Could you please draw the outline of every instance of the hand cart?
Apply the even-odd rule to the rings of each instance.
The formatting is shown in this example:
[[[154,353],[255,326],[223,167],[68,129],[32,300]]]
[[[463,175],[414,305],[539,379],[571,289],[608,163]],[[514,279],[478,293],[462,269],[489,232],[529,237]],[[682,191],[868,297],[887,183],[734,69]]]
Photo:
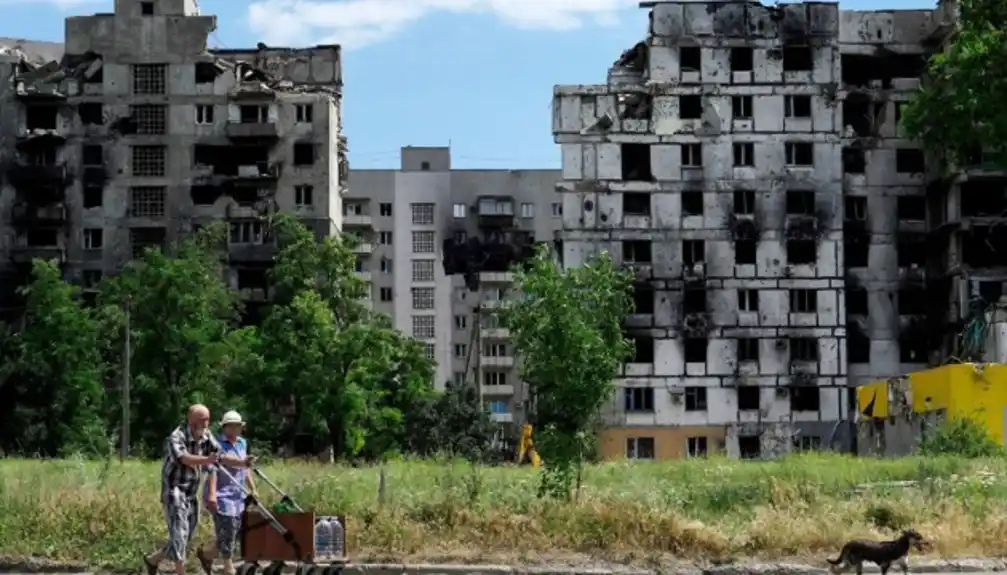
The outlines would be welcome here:
[[[271,561],[261,571],[261,575],[279,575],[288,561],[296,563],[297,575],[328,575],[338,573],[345,563],[346,533],[345,516],[316,517],[313,512],[306,512],[286,493],[257,468],[251,468],[255,475],[281,495],[281,505],[293,511],[276,512],[268,510],[253,493],[248,492],[244,484],[239,484],[224,465],[218,465],[217,470],[237,484],[245,497],[245,506],[239,536],[243,564],[235,570],[237,575],[255,575],[259,570],[259,561]],[[316,546],[316,526],[335,519],[342,528],[336,544],[336,553],[323,556],[319,555]]]

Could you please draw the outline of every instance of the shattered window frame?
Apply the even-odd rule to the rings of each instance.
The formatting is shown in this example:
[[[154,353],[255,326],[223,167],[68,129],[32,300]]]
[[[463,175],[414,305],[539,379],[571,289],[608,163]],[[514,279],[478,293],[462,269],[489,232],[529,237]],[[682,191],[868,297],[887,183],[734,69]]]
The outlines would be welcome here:
[[[747,120],[753,118],[752,112],[753,108],[753,98],[749,95],[739,95],[735,96],[732,96],[732,119]]]
[[[294,187],[295,197],[295,205],[303,207],[313,205],[313,193],[314,189],[312,185],[298,185]]]
[[[755,163],[754,162],[754,143],[748,142],[733,143],[733,167],[754,167]]]
[[[817,290],[811,289],[792,289],[789,294],[790,304],[790,313],[800,314],[809,313],[817,313]]]
[[[814,143],[810,142],[785,142],[785,149],[786,165],[789,167],[799,167],[803,168],[814,167]],[[802,150],[810,150],[810,160],[806,163],[799,163],[797,157],[804,154],[798,153]]]
[[[759,340],[756,338],[740,338],[736,340],[737,344],[737,362],[758,362],[760,359],[760,351]]]
[[[313,104],[295,104],[295,121],[298,123],[313,123]]]
[[[748,312],[759,312],[759,298],[757,289],[738,289],[738,301],[739,311]]]
[[[681,155],[681,164],[683,168],[703,168],[703,146],[699,143],[687,143],[680,145]]]
[[[785,118],[799,118],[804,119],[812,117],[812,97],[809,95],[787,95],[784,97],[785,111]],[[807,113],[798,114],[798,111]],[[799,107],[798,102],[802,102]]]
[[[166,204],[167,188],[164,186],[134,186],[129,189],[129,200],[128,213],[129,217],[138,218],[161,218],[165,216],[166,210]]]
[[[685,389],[685,411],[695,412],[696,411],[707,411],[709,406],[707,388],[700,386],[687,386]]]
[[[414,231],[412,234],[412,253],[417,254],[430,254],[435,253],[435,236],[433,231]]]
[[[655,459],[655,437],[628,437],[626,441],[626,459],[641,459],[648,460]]]
[[[130,105],[130,116],[136,129],[135,135],[165,135],[167,131],[167,112],[168,108],[166,105],[148,104]]]
[[[558,202],[554,202],[551,204],[552,216],[554,218],[562,217],[562,203]]]
[[[131,147],[131,175],[138,177],[164,177],[166,173],[167,146],[159,145],[135,145]]]
[[[194,109],[195,123],[198,125],[213,125],[215,122],[214,106],[209,104],[196,104]]]
[[[132,80],[132,93],[135,95],[163,95],[166,93],[168,64],[161,63],[157,64],[131,64]]]
[[[379,290],[379,298],[381,302],[389,302],[393,301],[393,292],[392,288],[388,287],[380,287]]]
[[[103,249],[103,228],[84,228],[82,231],[82,248],[85,250],[99,250]]]
[[[435,325],[436,316],[425,314],[423,315],[413,315],[411,319],[413,337],[417,339],[434,339],[436,334]]]
[[[708,438],[704,436],[691,436],[687,438],[687,453],[688,457],[704,457],[708,455]]]
[[[238,221],[230,223],[228,241],[229,245],[264,245],[266,242],[266,237],[264,223],[257,221]]]

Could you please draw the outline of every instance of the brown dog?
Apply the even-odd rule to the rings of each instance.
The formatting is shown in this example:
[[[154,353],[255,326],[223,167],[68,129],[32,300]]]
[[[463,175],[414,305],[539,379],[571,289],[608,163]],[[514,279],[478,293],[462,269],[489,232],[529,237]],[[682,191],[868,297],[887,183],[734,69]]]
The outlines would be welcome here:
[[[857,575],[862,575],[863,563],[867,561],[877,564],[880,568],[882,575],[886,575],[892,564],[897,564],[901,567],[903,574],[908,574],[908,563],[907,558],[911,547],[915,547],[919,551],[923,551],[923,537],[914,530],[910,529],[902,532],[901,536],[897,539],[889,541],[857,540],[850,541],[844,545],[837,559],[827,559],[831,566],[830,571],[835,574],[841,573],[850,567],[855,565]]]

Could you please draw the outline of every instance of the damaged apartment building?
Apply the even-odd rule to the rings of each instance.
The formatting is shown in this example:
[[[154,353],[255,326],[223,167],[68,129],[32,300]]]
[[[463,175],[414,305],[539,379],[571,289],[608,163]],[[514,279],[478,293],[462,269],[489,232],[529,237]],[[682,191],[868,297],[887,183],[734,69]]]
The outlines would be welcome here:
[[[67,18],[61,54],[43,56],[31,43],[14,42],[0,50],[0,240],[0,308],[17,312],[16,288],[28,280],[32,258],[56,259],[63,264],[67,278],[89,287],[141,254],[149,246],[163,247],[208,222],[224,220],[229,226],[230,286],[240,291],[254,322],[257,304],[269,299],[267,273],[276,245],[266,223],[269,215],[279,210],[295,213],[321,237],[341,228],[341,196],[348,172],[346,141],[341,134],[341,59],[338,45],[294,50],[260,46],[245,50],[211,50],[206,43],[216,28],[216,16],[200,14],[195,0],[115,0],[115,13]]]
[[[841,12],[837,3],[815,2],[769,5],[752,2],[679,1],[641,3],[649,12],[649,35],[612,64],[606,84],[556,86],[552,130],[562,150],[563,260],[571,267],[604,250],[635,272],[635,311],[624,323],[636,349],[619,379],[600,444],[604,457],[670,458],[724,451],[731,457],[771,457],[797,449],[853,449],[854,386],[926,367],[931,343],[926,336],[927,168],[921,148],[899,132],[901,108],[919,86],[935,21],[931,11]]]

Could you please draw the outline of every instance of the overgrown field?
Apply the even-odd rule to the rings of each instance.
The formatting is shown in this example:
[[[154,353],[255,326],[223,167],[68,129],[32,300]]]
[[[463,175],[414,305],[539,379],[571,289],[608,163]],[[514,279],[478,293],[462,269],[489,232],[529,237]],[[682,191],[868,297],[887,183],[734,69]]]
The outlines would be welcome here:
[[[829,455],[794,456],[778,462],[741,462],[716,459],[660,463],[609,463],[587,467],[578,499],[570,504],[536,498],[537,473],[529,468],[482,468],[463,463],[420,461],[387,463],[385,497],[379,498],[379,467],[359,468],[300,463],[280,463],[264,467],[265,472],[307,509],[348,515],[349,550],[352,558],[460,561],[598,560],[646,563],[671,557],[704,560],[751,557],[823,557],[851,536],[888,535],[895,529],[912,526],[934,542],[933,553],[944,556],[1007,555],[1007,461],[946,458],[860,459]],[[0,464],[0,554],[10,557],[38,557],[119,566],[135,564],[137,555],[165,537],[158,497],[159,466],[155,463],[2,460]],[[916,486],[878,486],[858,491],[857,484],[916,480]],[[201,537],[210,537],[209,520],[203,521]]]

